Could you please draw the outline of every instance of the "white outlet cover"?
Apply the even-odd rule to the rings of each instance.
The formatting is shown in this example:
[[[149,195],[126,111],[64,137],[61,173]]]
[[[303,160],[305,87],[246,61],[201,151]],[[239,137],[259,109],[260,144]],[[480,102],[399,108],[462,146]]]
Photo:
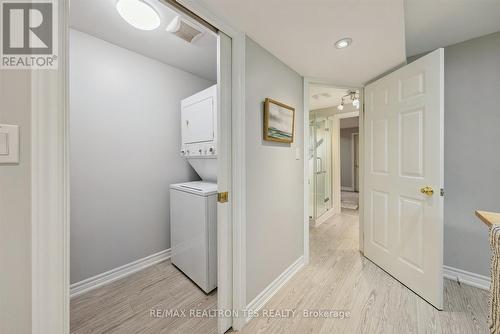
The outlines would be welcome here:
[[[15,125],[0,124],[0,164],[8,164],[19,163],[19,127]]]

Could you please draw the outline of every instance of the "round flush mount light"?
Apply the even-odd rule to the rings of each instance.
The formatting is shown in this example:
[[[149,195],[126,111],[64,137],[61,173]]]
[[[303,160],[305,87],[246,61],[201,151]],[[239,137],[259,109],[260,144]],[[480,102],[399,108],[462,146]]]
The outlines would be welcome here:
[[[154,30],[160,26],[160,16],[152,6],[145,2],[141,0],[118,0],[116,4],[116,8],[121,17],[128,23],[138,29],[143,30]]]
[[[345,38],[338,40],[335,44],[336,48],[341,49],[342,49],[346,48],[352,44],[352,39],[350,38]]]

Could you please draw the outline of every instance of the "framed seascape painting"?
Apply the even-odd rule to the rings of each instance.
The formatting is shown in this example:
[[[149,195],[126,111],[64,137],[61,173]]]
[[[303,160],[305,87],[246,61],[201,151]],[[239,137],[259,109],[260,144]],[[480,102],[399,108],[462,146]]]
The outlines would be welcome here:
[[[264,140],[286,143],[292,143],[294,138],[294,125],[295,109],[277,101],[267,98],[265,99],[264,116]]]

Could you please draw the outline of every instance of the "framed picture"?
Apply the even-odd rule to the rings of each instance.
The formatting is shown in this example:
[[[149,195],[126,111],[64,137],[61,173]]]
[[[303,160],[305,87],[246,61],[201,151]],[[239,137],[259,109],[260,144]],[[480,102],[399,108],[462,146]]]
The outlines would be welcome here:
[[[295,109],[277,101],[267,98],[265,99],[264,116],[264,140],[286,143],[292,143],[294,138],[294,125]]]

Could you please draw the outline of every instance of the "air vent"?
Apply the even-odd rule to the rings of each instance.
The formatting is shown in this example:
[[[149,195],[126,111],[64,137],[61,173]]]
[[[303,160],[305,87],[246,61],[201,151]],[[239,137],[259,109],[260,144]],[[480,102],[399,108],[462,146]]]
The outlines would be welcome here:
[[[166,30],[189,43],[193,43],[197,38],[202,35],[202,32],[191,23],[187,21],[179,16],[176,16],[168,26],[167,26]]]

